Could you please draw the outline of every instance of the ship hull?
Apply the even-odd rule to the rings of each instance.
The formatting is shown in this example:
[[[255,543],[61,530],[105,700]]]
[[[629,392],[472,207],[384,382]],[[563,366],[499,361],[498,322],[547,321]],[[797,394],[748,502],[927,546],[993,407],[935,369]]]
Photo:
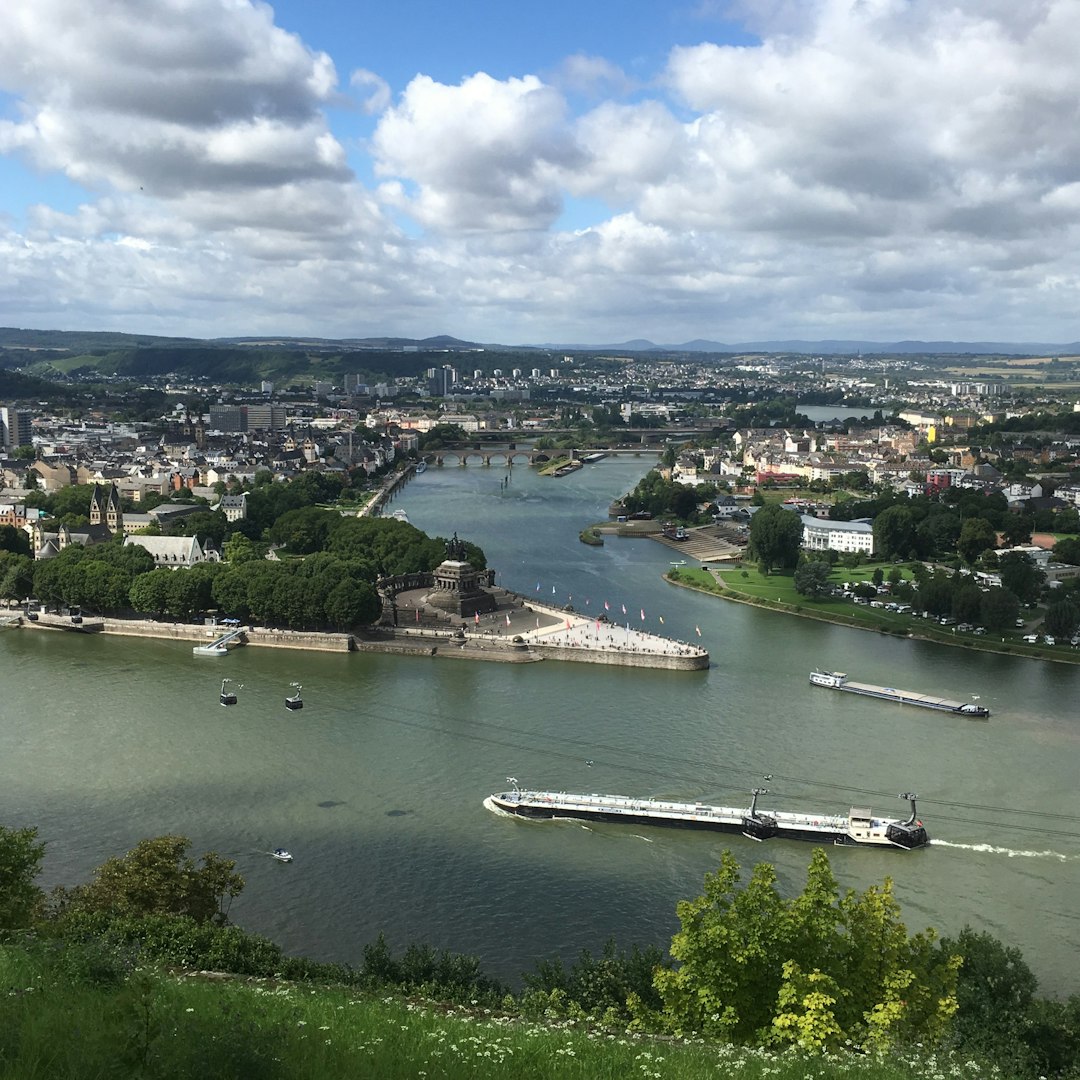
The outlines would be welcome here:
[[[700,808],[684,804],[673,804],[666,809],[654,809],[617,797],[619,805],[562,805],[544,795],[534,800],[526,796],[517,799],[495,795],[484,801],[489,809],[527,820],[568,820],[612,824],[700,830],[743,835],[751,839],[764,839],[748,829],[744,811],[730,808]],[[773,815],[775,830],[770,837],[843,846],[891,847],[909,850],[929,842],[920,825],[913,837],[905,833],[891,839],[880,833],[862,840],[850,834],[847,819],[826,816],[790,815],[780,812]]]

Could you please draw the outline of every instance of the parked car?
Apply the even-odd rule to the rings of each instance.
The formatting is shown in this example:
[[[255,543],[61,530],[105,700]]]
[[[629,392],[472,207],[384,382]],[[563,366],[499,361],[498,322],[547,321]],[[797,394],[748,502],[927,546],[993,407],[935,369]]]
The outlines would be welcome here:
[[[1043,643],[1051,646],[1056,644],[1056,640],[1054,636],[1050,635],[1043,635]]]
[[[1039,635],[1032,633],[1023,636],[1022,640],[1027,643],[1034,644],[1038,642]]]

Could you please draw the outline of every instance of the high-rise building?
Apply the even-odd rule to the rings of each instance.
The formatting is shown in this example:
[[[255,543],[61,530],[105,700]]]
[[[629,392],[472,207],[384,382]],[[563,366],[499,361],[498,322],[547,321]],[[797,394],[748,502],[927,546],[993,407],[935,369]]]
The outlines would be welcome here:
[[[32,414],[29,410],[17,409],[11,406],[0,406],[0,448],[11,450],[20,446],[32,445]]]
[[[428,390],[430,395],[436,397],[446,396],[457,382],[457,370],[450,365],[445,365],[439,368],[428,369]]]
[[[286,416],[284,407],[267,404],[250,404],[242,407],[245,417],[244,431],[264,430],[279,430],[285,427]]]
[[[209,410],[209,425],[212,430],[224,432],[239,432],[245,430],[245,420],[242,407],[238,405],[210,405]]]

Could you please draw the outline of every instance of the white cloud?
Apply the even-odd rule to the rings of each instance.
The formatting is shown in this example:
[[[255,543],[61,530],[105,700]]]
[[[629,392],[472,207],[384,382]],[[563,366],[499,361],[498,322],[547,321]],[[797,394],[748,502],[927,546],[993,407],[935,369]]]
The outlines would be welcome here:
[[[451,87],[421,75],[411,81],[398,104],[384,114],[371,141],[378,174],[406,181],[384,186],[385,198],[431,230],[452,232],[491,230],[496,232],[548,228],[560,213],[561,196],[555,170],[572,168],[580,156],[566,123],[565,104],[560,94],[532,75],[500,81],[480,72]]]
[[[59,170],[86,187],[144,188],[169,198],[185,188],[256,187],[307,177],[347,178],[343,157],[319,109],[334,91],[337,76],[329,56],[309,50],[299,39],[275,26],[269,7],[232,0],[160,0],[149,12],[122,0],[81,4],[66,0],[35,0],[34,4],[0,4],[0,87],[20,95],[22,120],[4,125],[0,148],[21,149],[40,169]]]
[[[387,82],[381,77],[375,73],[365,69],[356,69],[350,77],[350,85],[356,88],[360,88],[368,91],[367,95],[362,102],[361,107],[366,114],[373,115],[380,113],[389,105],[391,98],[391,91]]]
[[[560,66],[552,81],[560,89],[593,97],[611,94],[620,97],[635,89],[635,84],[619,66],[602,57],[577,53],[566,58]]]
[[[329,118],[340,93],[333,60],[275,24],[271,7],[246,0],[156,0],[153,20],[129,0],[37,0],[0,5],[0,88],[14,102],[0,121],[0,153],[73,179],[88,193],[78,210],[0,205],[0,313],[12,324],[109,326],[172,333],[453,333],[482,340],[505,340],[803,336],[1073,338],[1080,267],[1080,73],[1074,63],[1080,11],[1073,0],[762,0],[737,6],[762,44],[736,47],[707,43],[674,49],[660,79],[632,86],[613,58],[572,54],[551,76],[468,74],[454,85],[420,74],[400,91],[363,66],[347,82],[376,126],[367,144],[349,142],[351,154],[369,153],[376,191],[356,179]],[[559,225],[567,197],[598,210],[590,227],[567,231]],[[594,95],[585,113],[574,113],[578,94]]]

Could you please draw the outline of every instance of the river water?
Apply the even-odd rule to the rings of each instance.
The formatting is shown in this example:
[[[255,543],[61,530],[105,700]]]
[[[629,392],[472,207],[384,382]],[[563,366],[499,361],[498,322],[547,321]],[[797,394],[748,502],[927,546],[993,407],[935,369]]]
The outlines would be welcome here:
[[[1021,947],[1047,993],[1073,992],[1080,860],[1080,810],[1076,798],[1078,669],[907,641],[756,610],[667,585],[660,575],[679,554],[651,540],[608,538],[601,549],[580,544],[577,534],[644,474],[652,458],[610,459],[558,480],[500,467],[433,467],[410,483],[392,504],[428,533],[464,536],[482,545],[500,583],[524,593],[615,616],[652,630],[704,644],[713,656],[708,672],[678,673],[550,662],[516,665],[438,659],[240,649],[224,659],[194,659],[187,644],[21,631],[0,633],[0,823],[37,826],[48,845],[42,884],[76,883],[107,858],[148,836],[175,831],[235,859],[248,884],[230,913],[238,924],[274,938],[290,952],[353,963],[381,930],[396,949],[418,940],[480,956],[487,971],[513,981],[540,957],[599,949],[612,934],[622,944],[668,944],[678,899],[695,895],[727,846],[747,868],[763,858],[775,861],[784,888],[800,889],[811,848],[790,840],[758,844],[739,836],[499,819],[481,801],[513,775],[529,786],[742,803],[765,773],[777,808],[843,811],[853,804],[901,813],[895,793],[915,789],[934,846],[915,852],[834,849],[832,863],[842,886],[859,888],[892,875],[908,927],[957,932],[966,922]],[[845,670],[858,679],[961,698],[976,695],[994,714],[983,723],[812,688],[806,678],[816,665]],[[216,697],[224,675],[241,683],[238,706],[223,710]],[[303,682],[304,711],[290,714],[282,703],[292,681]],[[294,851],[293,864],[277,864],[266,853],[280,844]]]

